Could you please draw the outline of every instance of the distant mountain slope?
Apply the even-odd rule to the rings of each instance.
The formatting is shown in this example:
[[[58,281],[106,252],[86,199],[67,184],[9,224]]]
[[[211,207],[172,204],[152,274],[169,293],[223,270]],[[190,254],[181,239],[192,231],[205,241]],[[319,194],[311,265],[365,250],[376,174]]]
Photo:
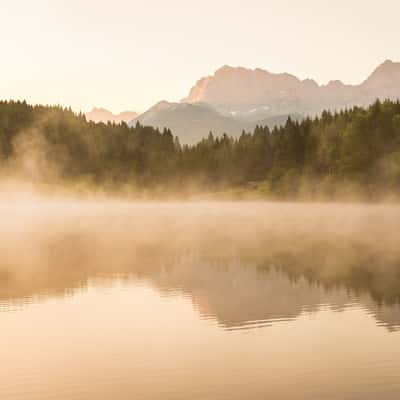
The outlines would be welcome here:
[[[122,112],[118,114],[114,114],[111,112],[103,108],[93,108],[90,112],[86,113],[86,118],[94,122],[102,122],[106,123],[107,121],[118,123],[123,121],[128,122],[133,119],[137,117],[138,114],[136,112],[128,111]]]
[[[148,125],[162,129],[166,127],[170,128],[174,135],[178,136],[181,142],[187,144],[195,143],[205,137],[211,130],[215,135],[220,135],[224,133],[237,137],[241,134],[242,130],[248,131],[253,130],[256,125],[267,125],[271,127],[285,123],[289,115],[282,115],[260,119],[256,119],[252,120],[244,115],[235,117],[228,114],[222,114],[209,105],[202,103],[193,104],[183,103],[170,103],[165,101],[161,101],[144,113],[140,115],[128,124],[133,125],[139,122],[143,125]],[[294,114],[290,116],[295,119],[300,119],[302,115]]]
[[[170,128],[174,135],[178,136],[183,143],[194,143],[200,140],[207,135],[210,130],[217,133],[229,132],[229,134],[236,136],[241,133],[241,125],[231,117],[220,114],[213,108],[207,105],[203,104],[171,103],[165,101],[161,101],[129,123],[133,125],[137,122],[162,129],[166,127]]]
[[[374,72],[369,76],[367,80],[360,85],[360,89],[368,94],[370,98],[372,96],[383,98],[382,97],[394,99],[400,97],[400,62],[396,63],[388,60],[376,68]]]

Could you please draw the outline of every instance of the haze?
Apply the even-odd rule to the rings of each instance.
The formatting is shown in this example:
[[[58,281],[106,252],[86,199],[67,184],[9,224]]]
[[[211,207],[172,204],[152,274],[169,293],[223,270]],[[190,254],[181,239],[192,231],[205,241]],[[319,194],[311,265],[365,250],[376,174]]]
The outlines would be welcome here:
[[[178,264],[193,264],[202,273],[202,263],[209,262],[223,267],[239,263],[255,268],[279,267],[295,276],[303,276],[328,284],[355,287],[390,302],[398,299],[398,262],[400,257],[398,225],[400,220],[400,209],[396,206],[382,205],[270,203],[266,202],[131,202],[105,198],[88,200],[56,197],[52,199],[24,194],[11,201],[7,196],[0,197],[0,215],[2,223],[0,230],[0,299],[15,299],[59,291],[63,292],[85,284],[86,279],[100,275],[150,274]]]
[[[287,1],[247,1],[245,10],[242,2],[224,0],[216,2],[206,0],[201,2],[174,0],[167,2],[156,0],[148,2],[118,0],[111,2],[88,0],[81,1],[39,0],[34,2],[18,0],[3,4],[0,20],[0,43],[2,50],[2,73],[0,79],[1,98],[25,99],[32,103],[59,104],[86,111],[95,106],[105,107],[114,112],[126,110],[143,111],[161,99],[176,101],[186,96],[188,90],[199,77],[210,74],[224,64],[264,68],[273,72],[287,71],[303,78],[312,77],[322,84],[331,79],[340,79],[347,83],[359,83],[380,63],[388,58],[396,60],[400,58],[398,42],[398,18],[400,7],[398,0],[384,0],[379,2],[355,0],[351,2],[340,0],[329,3],[313,0],[299,2]]]

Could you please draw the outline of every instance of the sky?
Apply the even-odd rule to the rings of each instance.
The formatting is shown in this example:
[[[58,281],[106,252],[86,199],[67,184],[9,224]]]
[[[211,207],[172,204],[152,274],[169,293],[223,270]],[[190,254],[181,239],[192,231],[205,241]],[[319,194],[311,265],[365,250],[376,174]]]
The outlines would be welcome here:
[[[313,78],[319,83],[326,83],[330,80],[339,79],[346,83],[360,83],[382,62],[388,59],[400,62],[400,0],[394,0],[228,0],[112,0],[0,0],[0,99],[24,99],[31,103],[60,104],[78,110],[87,111],[95,106],[104,107],[114,112],[129,110],[142,112],[160,100],[177,101],[186,96],[197,80],[224,65],[266,69],[271,72],[289,72],[302,79]]]

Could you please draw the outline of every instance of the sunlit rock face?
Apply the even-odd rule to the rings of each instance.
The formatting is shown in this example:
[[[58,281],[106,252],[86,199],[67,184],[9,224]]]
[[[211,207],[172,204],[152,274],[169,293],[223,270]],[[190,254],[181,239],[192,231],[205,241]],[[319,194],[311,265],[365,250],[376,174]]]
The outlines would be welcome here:
[[[365,105],[371,103],[377,98],[383,99],[387,98],[396,99],[400,97],[400,64],[387,60],[377,68],[365,81],[358,85],[347,85],[337,80],[332,80],[326,85],[319,85],[312,79],[301,80],[294,76],[286,73],[273,73],[260,69],[249,69],[237,67],[224,66],[216,71],[213,75],[200,79],[190,91],[188,97],[182,101],[193,103],[203,102],[208,103],[218,108],[238,112],[253,112],[259,108],[263,108],[266,114],[273,115],[297,112],[307,114],[314,114],[326,109],[336,109],[356,105]]]

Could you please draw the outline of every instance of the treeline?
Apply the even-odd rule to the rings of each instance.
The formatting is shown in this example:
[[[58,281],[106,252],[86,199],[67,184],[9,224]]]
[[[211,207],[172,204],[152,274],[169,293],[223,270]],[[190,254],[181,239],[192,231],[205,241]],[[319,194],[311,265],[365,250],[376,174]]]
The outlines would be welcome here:
[[[340,197],[349,194],[360,194],[371,198],[400,193],[400,102],[377,101],[367,109],[357,107],[334,113],[325,111],[319,117],[295,121],[288,119],[285,125],[271,130],[267,127],[256,127],[253,133],[244,132],[237,139],[224,135],[216,137],[211,133],[196,145],[182,146],[169,129],[160,130],[139,125],[129,128],[127,124],[95,123],[86,120],[85,116],[60,107],[32,106],[22,102],[0,102],[0,169],[10,174],[37,168],[40,179],[51,176],[71,182],[82,181],[98,185],[128,186],[140,190],[158,188],[166,191],[183,190],[190,188],[211,192],[226,189],[234,189],[281,197],[304,196]]]

